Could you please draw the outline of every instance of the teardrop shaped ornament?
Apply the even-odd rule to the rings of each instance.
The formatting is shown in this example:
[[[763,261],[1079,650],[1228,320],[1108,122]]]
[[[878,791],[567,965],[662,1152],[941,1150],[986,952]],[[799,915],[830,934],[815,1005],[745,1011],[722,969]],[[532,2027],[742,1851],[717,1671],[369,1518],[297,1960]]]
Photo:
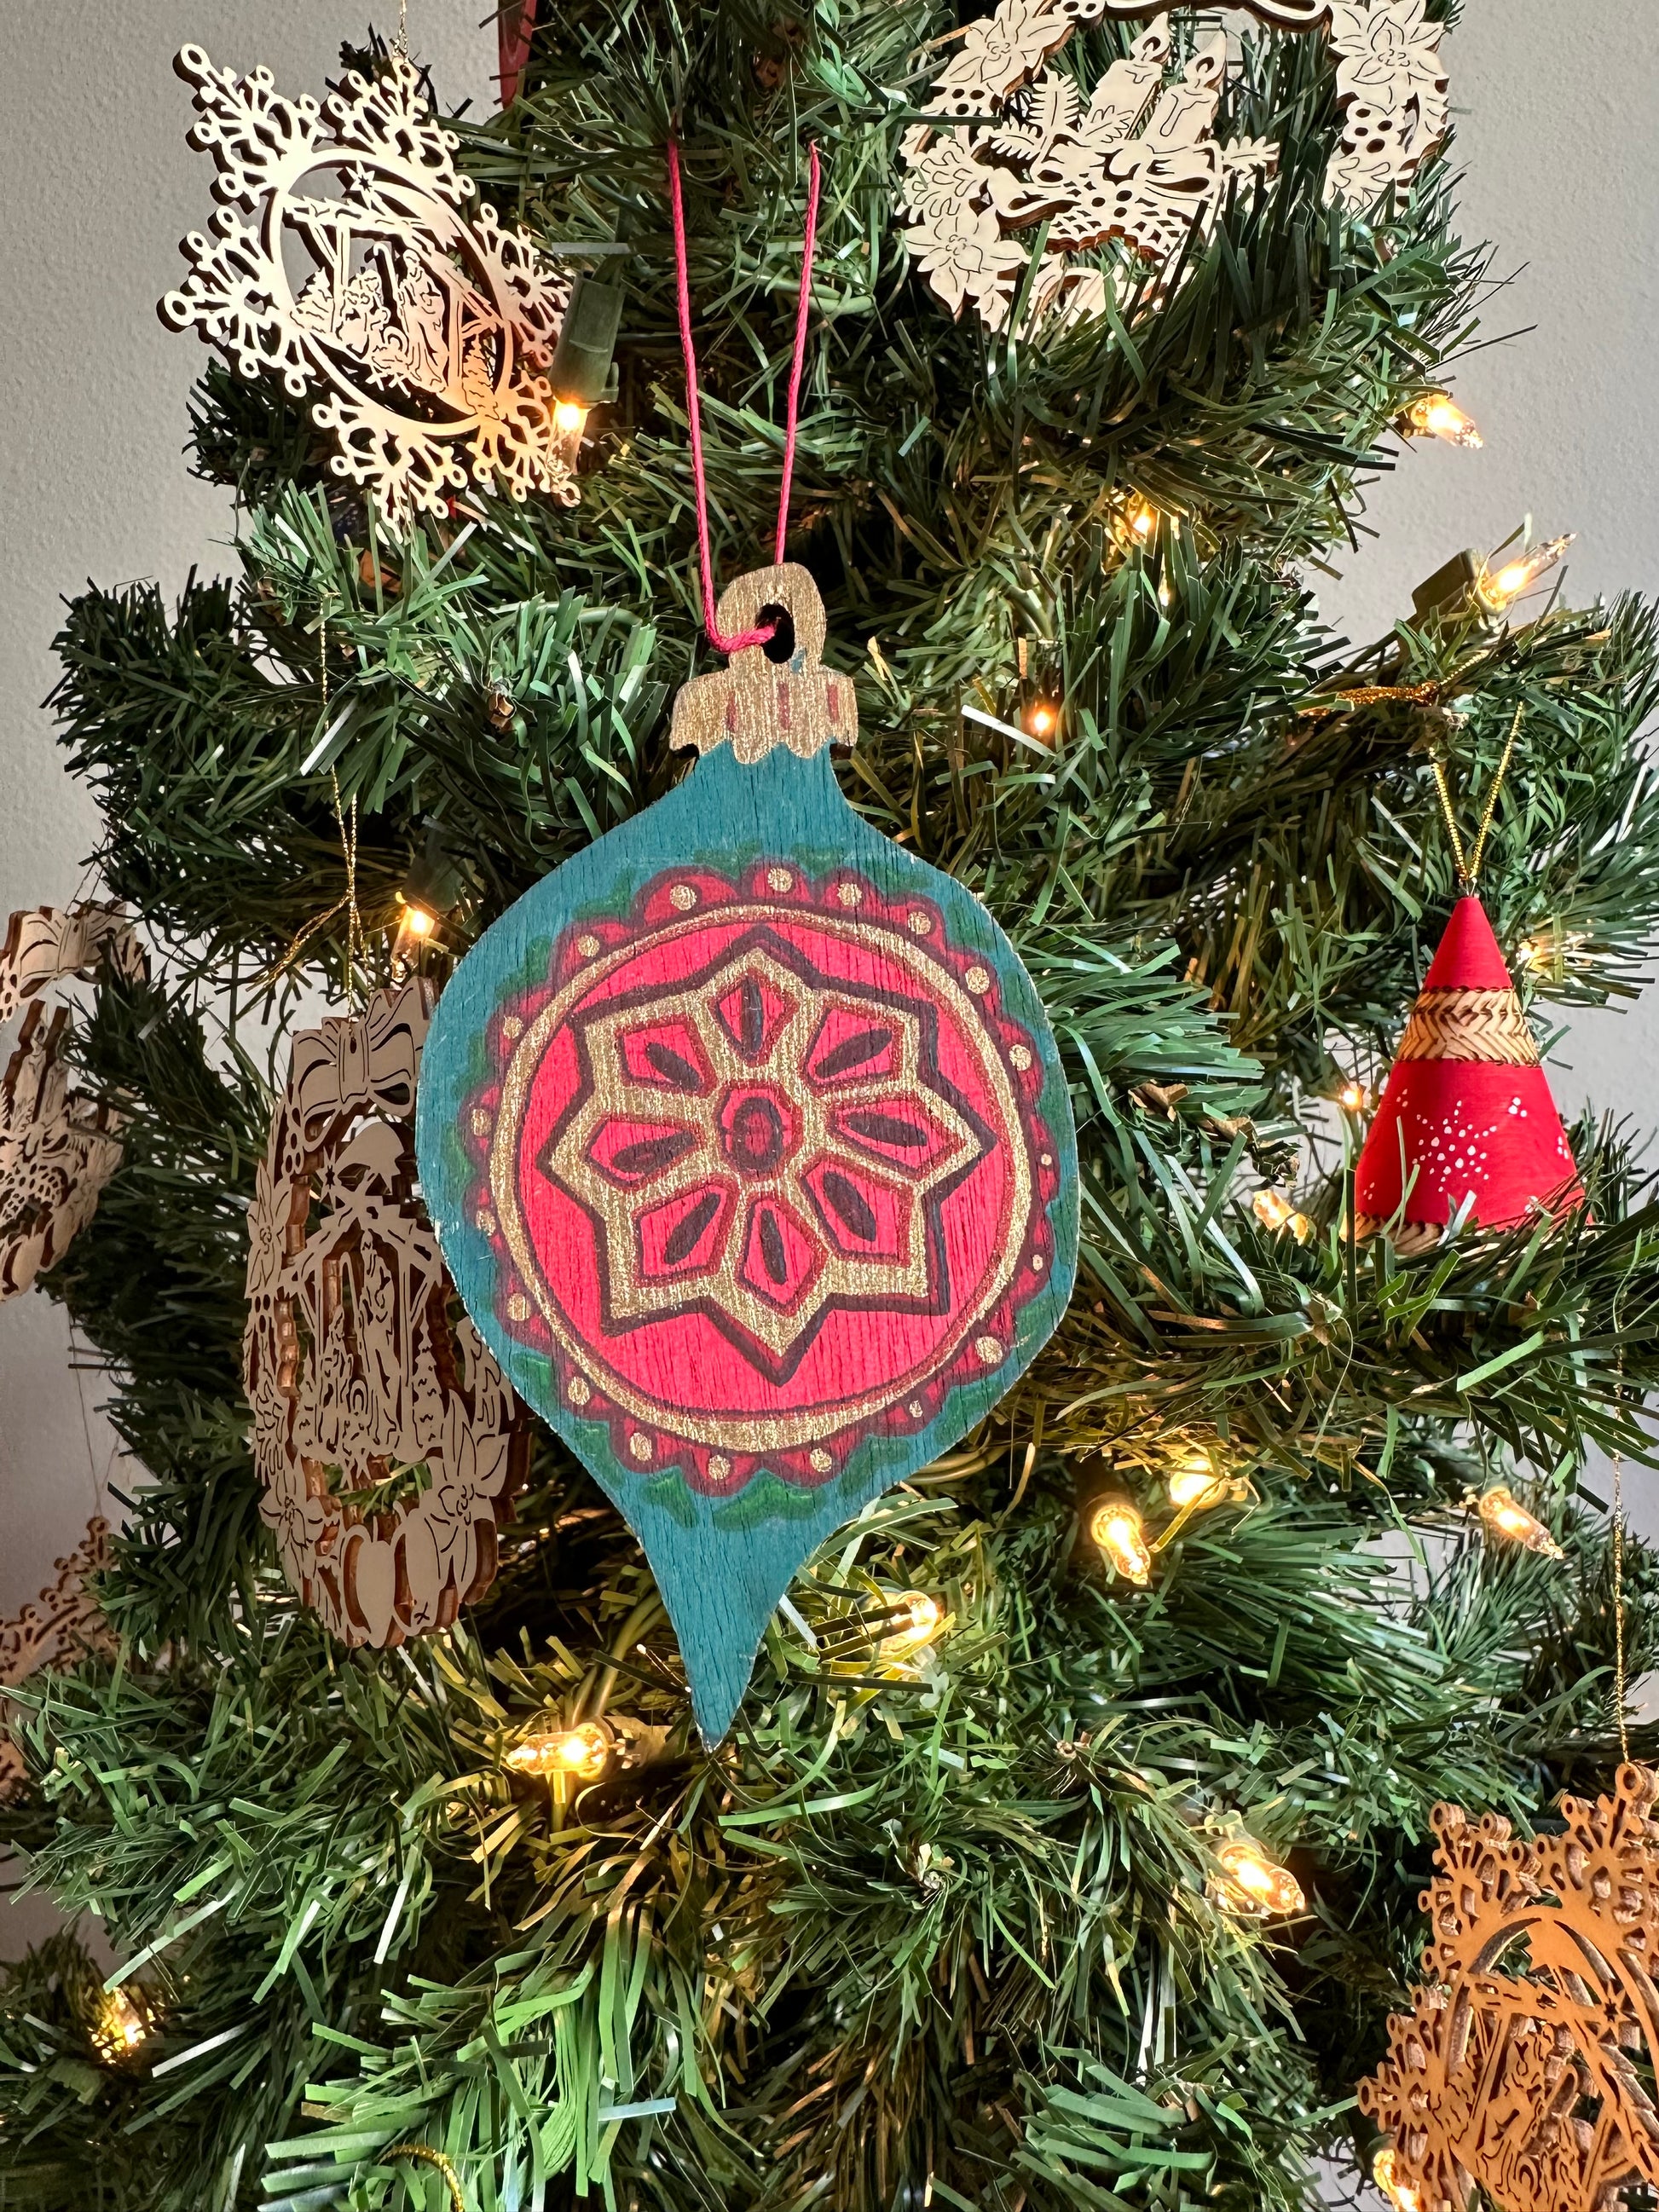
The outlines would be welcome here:
[[[763,1629],[804,1558],[870,1499],[949,1449],[993,1409],[1055,1328],[1074,1282],[1077,1237],[1076,1137],[1056,1045],[1033,985],[1006,936],[969,891],[865,823],[840,793],[829,748],[856,740],[854,688],[821,664],[824,611],[808,572],[788,563],[739,578],[720,601],[723,631],[779,619],[782,647],[751,646],[678,696],[672,738],[702,757],[673,793],[548,876],[480,939],[440,1000],[422,1065],[417,1139],[425,1195],[467,1309],[520,1395],[568,1440],[641,1537],[681,1643],[700,1729],[711,1743],[724,1735],[744,1691]]]

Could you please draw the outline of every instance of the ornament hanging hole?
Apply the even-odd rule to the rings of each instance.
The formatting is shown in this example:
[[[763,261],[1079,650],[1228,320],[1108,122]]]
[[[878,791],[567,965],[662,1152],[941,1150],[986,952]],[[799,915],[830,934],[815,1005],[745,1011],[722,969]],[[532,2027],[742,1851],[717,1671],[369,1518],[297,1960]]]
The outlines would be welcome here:
[[[794,658],[797,648],[795,624],[793,613],[780,603],[770,602],[760,610],[756,626],[772,625],[772,635],[764,641],[763,648],[769,660],[778,665],[787,665]]]

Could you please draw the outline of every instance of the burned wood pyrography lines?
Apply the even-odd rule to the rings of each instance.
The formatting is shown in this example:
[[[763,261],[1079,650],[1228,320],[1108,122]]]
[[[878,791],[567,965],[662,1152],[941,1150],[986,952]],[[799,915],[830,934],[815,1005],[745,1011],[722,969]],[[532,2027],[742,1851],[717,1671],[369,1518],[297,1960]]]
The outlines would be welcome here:
[[[722,1734],[747,1679],[761,1628],[805,1553],[868,1498],[956,1441],[1016,1380],[1062,1311],[1075,1265],[1074,1136],[1053,1040],[1029,979],[988,913],[959,886],[868,829],[840,797],[828,747],[856,738],[852,685],[819,665],[823,611],[806,572],[786,564],[740,580],[721,599],[720,627],[736,632],[787,612],[787,659],[754,644],[680,694],[672,738],[703,755],[696,774],[659,804],[547,878],[485,935],[438,1005],[419,1108],[422,1170],[458,1284],[515,1386],[571,1441],[639,1531],[679,1633],[704,1734]]]

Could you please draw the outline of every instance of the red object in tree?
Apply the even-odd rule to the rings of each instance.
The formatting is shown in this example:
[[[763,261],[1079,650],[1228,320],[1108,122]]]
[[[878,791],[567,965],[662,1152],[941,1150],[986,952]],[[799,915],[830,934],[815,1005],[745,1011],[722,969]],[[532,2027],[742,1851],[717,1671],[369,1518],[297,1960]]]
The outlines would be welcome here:
[[[528,62],[537,15],[537,0],[503,0],[498,17],[498,47],[501,100],[503,109],[510,106],[517,95],[520,78]]]
[[[1356,1232],[1364,1238],[1401,1218],[1390,1235],[1401,1250],[1426,1249],[1467,1203],[1469,1218],[1487,1230],[1517,1224],[1537,1206],[1557,1211],[1583,1197],[1573,1155],[1503,956],[1478,897],[1459,900],[1411,1014],[1356,1171]]]

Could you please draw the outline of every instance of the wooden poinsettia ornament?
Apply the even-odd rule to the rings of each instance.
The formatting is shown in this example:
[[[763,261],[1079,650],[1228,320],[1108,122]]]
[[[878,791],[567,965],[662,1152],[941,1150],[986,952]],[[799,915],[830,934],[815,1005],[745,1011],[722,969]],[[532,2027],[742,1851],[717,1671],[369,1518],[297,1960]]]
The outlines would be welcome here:
[[[1573,1155],[1506,965],[1480,899],[1472,894],[1460,898],[1414,1005],[1358,1164],[1355,1188],[1356,1230],[1362,1238],[1386,1229],[1398,1249],[1409,1252],[1432,1247],[1461,1210],[1482,1228],[1502,1229],[1518,1224],[1535,1207],[1559,1208],[1582,1197]]]
[[[672,742],[697,749],[702,764],[665,799],[554,872],[500,920],[462,963],[436,1007],[418,1094],[422,1182],[461,1296],[515,1388],[570,1443],[639,1534],[680,1638],[702,1732],[718,1741],[744,1693],[763,1628],[805,1556],[870,1498],[951,1446],[1001,1398],[1054,1328],[1073,1285],[1077,1231],[1074,1137],[1064,1076],[1036,992],[1001,930],[967,890],[864,823],[839,792],[829,748],[856,736],[852,685],[819,665],[824,612],[808,573],[787,564],[739,579],[720,603],[722,630],[785,617],[788,657],[756,644],[679,695]]]

